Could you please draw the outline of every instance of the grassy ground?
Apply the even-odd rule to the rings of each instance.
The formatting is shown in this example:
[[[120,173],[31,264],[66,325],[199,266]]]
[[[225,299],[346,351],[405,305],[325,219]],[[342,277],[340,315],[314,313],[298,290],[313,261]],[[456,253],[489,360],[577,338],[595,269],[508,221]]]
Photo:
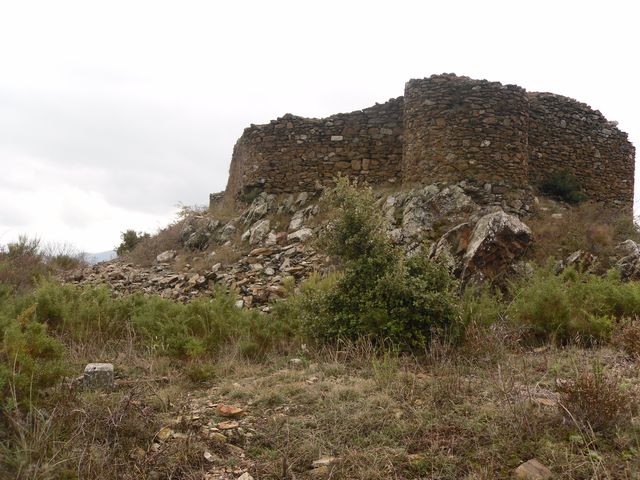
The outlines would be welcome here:
[[[184,478],[235,479],[246,471],[258,479],[348,478],[353,479],[481,479],[510,478],[518,464],[535,457],[552,469],[556,479],[640,479],[640,430],[632,399],[638,397],[638,365],[620,352],[609,348],[592,349],[543,347],[528,351],[494,350],[489,342],[473,356],[439,346],[423,357],[377,354],[365,343],[311,352],[300,349],[295,355],[275,355],[258,362],[246,360],[231,346],[214,361],[182,362],[126,349],[126,343],[98,348],[91,346],[70,352],[73,370],[80,373],[85,361],[99,359],[116,363],[117,387],[113,392],[87,392],[67,383],[49,392],[54,407],[6,417],[2,450],[4,478]],[[244,411],[235,419],[220,414],[219,405],[235,405]],[[325,458],[327,464],[313,469],[313,462]],[[592,385],[594,367],[602,382]]]

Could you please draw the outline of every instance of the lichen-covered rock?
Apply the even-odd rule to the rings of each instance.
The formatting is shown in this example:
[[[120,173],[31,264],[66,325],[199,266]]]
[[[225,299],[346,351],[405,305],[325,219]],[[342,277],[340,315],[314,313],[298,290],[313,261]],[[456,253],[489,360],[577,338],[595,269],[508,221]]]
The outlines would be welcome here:
[[[640,280],[640,245],[630,239],[629,239],[616,246],[616,250],[623,256],[617,262],[617,266],[620,272],[621,278],[626,281],[633,280]]]
[[[289,241],[296,241],[303,242],[310,238],[313,234],[313,231],[309,228],[303,228],[301,229],[289,234],[287,237],[288,242]]]
[[[176,254],[176,250],[168,250],[159,254],[156,258],[156,262],[161,263],[165,263],[169,262],[175,258]]]
[[[403,237],[407,239],[420,239],[428,231],[432,230],[437,223],[444,220],[449,221],[461,220],[480,209],[478,205],[467,195],[461,187],[457,185],[447,186],[441,189],[438,185],[430,185],[408,195],[402,213],[402,223]]]
[[[461,278],[466,279],[472,278],[481,280],[486,278],[496,280],[510,272],[514,263],[523,255],[532,242],[533,238],[530,228],[514,215],[510,215],[502,211],[498,211],[481,217],[476,224],[471,234],[468,245],[462,259],[462,267]]]
[[[616,246],[616,251],[624,257],[627,256],[640,256],[640,246],[634,241],[630,239],[627,239]]]
[[[262,218],[274,207],[275,195],[271,195],[263,192],[258,195],[252,202],[248,208],[244,211],[241,217],[241,221],[246,224],[253,223]]]
[[[108,390],[114,388],[114,371],[113,364],[107,363],[90,363],[84,368],[83,383],[84,388],[89,389],[103,389]]]
[[[270,222],[268,219],[264,219],[258,221],[254,224],[246,231],[245,231],[241,237],[242,241],[249,241],[250,245],[255,245],[263,241],[270,231]]]
[[[429,257],[437,259],[446,265],[451,272],[457,275],[461,273],[462,265],[461,260],[465,253],[468,247],[471,234],[473,230],[473,224],[465,222],[447,231],[432,248]]]
[[[581,250],[577,250],[566,257],[564,260],[560,261],[556,267],[556,271],[562,271],[570,266],[580,271],[585,271],[589,270],[595,266],[598,259],[598,257],[587,251]]]
[[[220,232],[219,236],[219,240],[223,242],[230,240],[237,232],[236,222],[235,220],[231,220],[223,226]]]
[[[182,229],[181,234],[181,241],[186,248],[193,250],[203,250],[207,248],[214,234],[220,225],[219,220],[204,216],[194,216],[188,220]]]

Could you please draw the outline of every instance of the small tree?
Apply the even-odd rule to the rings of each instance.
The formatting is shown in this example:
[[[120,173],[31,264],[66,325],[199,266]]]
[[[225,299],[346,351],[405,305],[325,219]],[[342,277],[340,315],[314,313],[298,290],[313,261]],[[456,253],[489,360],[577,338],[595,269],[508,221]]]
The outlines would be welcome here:
[[[320,243],[325,250],[339,259],[342,264],[342,271],[328,287],[303,289],[299,311],[305,328],[311,337],[331,341],[341,338],[355,339],[366,336],[380,342],[388,341],[401,348],[419,348],[425,346],[434,331],[449,330],[455,325],[458,314],[454,280],[442,265],[430,261],[425,250],[407,260],[391,243],[386,234],[385,222],[370,188],[357,188],[344,179],[339,179],[336,186],[325,194],[324,200],[335,213]]]
[[[116,248],[116,252],[118,256],[122,255],[133,250],[140,242],[151,237],[148,233],[141,232],[137,232],[134,230],[129,229],[121,233],[121,237],[122,241],[120,245]]]

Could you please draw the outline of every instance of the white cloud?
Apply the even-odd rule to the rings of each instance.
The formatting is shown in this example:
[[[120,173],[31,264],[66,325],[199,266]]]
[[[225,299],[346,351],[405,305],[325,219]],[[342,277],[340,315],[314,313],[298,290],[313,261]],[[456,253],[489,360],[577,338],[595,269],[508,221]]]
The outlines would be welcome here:
[[[604,112],[637,142],[640,132],[635,96],[639,73],[634,57],[640,38],[636,24],[639,9],[634,2],[612,1],[551,2],[473,1],[428,2],[412,1],[326,1],[314,3],[294,1],[237,1],[231,2],[138,0],[105,2],[28,0],[0,3],[0,225],[0,243],[19,230],[39,232],[43,237],[71,240],[88,250],[111,248],[123,228],[149,229],[165,219],[176,203],[206,203],[209,192],[224,189],[234,142],[249,123],[262,123],[288,112],[315,117],[361,108],[401,95],[407,79],[448,72],[518,84],[530,90],[552,91],[577,98]]]

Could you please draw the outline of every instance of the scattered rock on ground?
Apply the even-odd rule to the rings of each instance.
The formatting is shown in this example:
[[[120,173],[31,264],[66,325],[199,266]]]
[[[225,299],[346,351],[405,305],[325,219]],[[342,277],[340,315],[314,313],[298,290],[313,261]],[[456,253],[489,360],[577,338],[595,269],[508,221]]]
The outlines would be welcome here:
[[[83,385],[86,389],[112,389],[114,386],[114,368],[112,363],[90,363],[84,368]]]
[[[525,462],[518,467],[516,469],[514,473],[515,478],[526,480],[542,480],[551,478],[552,472],[544,465],[541,462],[534,458]]]
[[[168,250],[159,254],[156,258],[156,262],[161,263],[165,263],[169,262],[174,259],[176,255],[176,251],[174,250]]]

